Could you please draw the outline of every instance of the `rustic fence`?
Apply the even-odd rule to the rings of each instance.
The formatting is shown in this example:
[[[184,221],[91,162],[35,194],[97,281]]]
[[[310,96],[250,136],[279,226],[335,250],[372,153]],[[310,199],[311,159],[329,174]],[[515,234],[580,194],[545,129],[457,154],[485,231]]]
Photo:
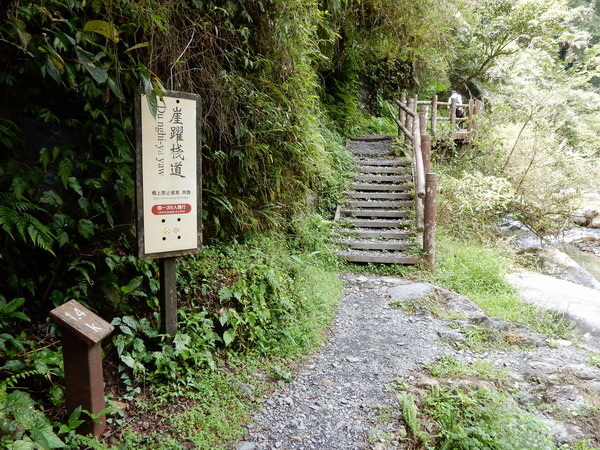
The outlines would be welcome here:
[[[398,126],[398,135],[404,140],[411,151],[413,160],[413,175],[415,186],[417,231],[422,233],[424,258],[428,265],[433,268],[435,263],[436,196],[437,188],[437,175],[431,172],[431,148],[439,129],[438,124],[443,121],[448,121],[452,139],[470,143],[478,128],[478,120],[484,112],[484,104],[479,100],[471,100],[466,104],[457,103],[456,98],[448,102],[440,102],[436,95],[429,101],[420,101],[415,97],[408,99],[403,95],[400,100],[395,101],[399,113],[396,122]],[[463,111],[462,117],[457,112]]]
[[[406,142],[413,142],[414,136],[412,129],[412,122],[415,115],[419,116],[421,134],[429,134],[435,140],[440,130],[439,123],[448,121],[453,139],[467,142],[471,141],[479,126],[478,119],[483,115],[484,105],[482,101],[470,99],[468,103],[458,103],[455,98],[447,102],[441,102],[436,95],[430,100],[419,100],[415,97],[409,99],[403,94],[399,100],[394,100],[399,109],[399,114],[397,120],[400,137],[403,133]],[[463,111],[463,117],[460,117],[459,111]]]

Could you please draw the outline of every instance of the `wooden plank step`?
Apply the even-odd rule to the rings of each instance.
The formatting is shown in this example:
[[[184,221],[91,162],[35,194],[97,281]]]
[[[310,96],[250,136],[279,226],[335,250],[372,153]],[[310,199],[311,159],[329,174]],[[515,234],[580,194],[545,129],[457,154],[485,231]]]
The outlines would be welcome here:
[[[367,166],[389,166],[393,167],[400,166],[409,166],[413,163],[408,159],[398,159],[397,157],[381,158],[373,159],[375,158],[368,158],[354,157],[353,159],[357,164]]]
[[[378,166],[372,166],[358,165],[354,167],[356,171],[363,173],[378,174],[405,174],[411,172],[411,167]]]
[[[380,156],[384,157],[387,156],[393,156],[395,152],[391,149],[375,148],[364,148],[366,147],[354,148],[350,147],[349,150],[352,155],[359,156],[377,157]]]
[[[360,217],[387,218],[407,218],[411,215],[410,211],[394,210],[382,210],[368,209],[364,210],[358,209],[346,209],[341,211],[341,215],[345,216]]]
[[[404,184],[379,184],[357,183],[351,183],[350,186],[353,189],[360,191],[360,190],[367,191],[407,191],[412,190],[412,185]]]
[[[406,256],[402,255],[388,254],[375,255],[371,253],[349,252],[341,251],[337,254],[350,262],[361,263],[369,263],[392,264],[399,264],[414,265],[419,263],[419,258]]]
[[[372,201],[365,200],[363,201],[347,201],[346,204],[348,207],[357,208],[412,208],[413,205],[413,201],[384,201],[386,200],[380,201],[376,200]]]
[[[343,195],[348,198],[359,199],[388,199],[409,200],[413,200],[413,193],[391,192],[345,192]]]
[[[410,224],[406,221],[394,220],[378,220],[358,219],[346,218],[339,222],[351,224],[356,227],[365,228],[407,228]]]
[[[415,244],[411,242],[371,240],[352,240],[342,239],[335,242],[341,246],[354,249],[367,250],[396,251],[404,250],[415,247]]]
[[[391,141],[392,137],[391,136],[381,135],[364,135],[366,136],[362,136],[351,138],[351,141],[368,142],[370,142]]]
[[[394,230],[379,230],[350,228],[344,229],[334,229],[335,233],[347,236],[354,236],[362,238],[375,239],[396,239],[398,240],[412,238],[416,235],[413,231],[400,229]]]
[[[378,183],[392,183],[412,181],[412,175],[389,175],[367,174],[355,174],[354,179],[361,181],[371,182]]]

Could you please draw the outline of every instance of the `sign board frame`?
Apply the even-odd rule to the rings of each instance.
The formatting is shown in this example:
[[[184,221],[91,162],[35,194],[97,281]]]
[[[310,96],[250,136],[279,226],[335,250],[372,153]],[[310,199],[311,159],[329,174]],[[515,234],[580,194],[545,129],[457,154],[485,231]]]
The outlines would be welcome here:
[[[166,91],[163,96],[166,103],[181,100],[190,100],[195,101],[195,119],[194,128],[195,136],[194,143],[196,154],[195,174],[196,178],[196,193],[195,204],[191,204],[192,214],[195,210],[197,228],[195,232],[196,237],[194,241],[195,246],[183,249],[160,251],[147,250],[145,236],[152,225],[146,214],[156,214],[156,209],[163,207],[163,220],[177,217],[177,212],[172,210],[167,211],[166,207],[187,209],[189,204],[179,204],[151,205],[144,201],[144,158],[156,158],[152,148],[144,148],[144,125],[147,129],[156,130],[156,117],[152,123],[152,116],[147,114],[148,106],[145,94],[139,92],[135,98],[136,154],[136,190],[138,258],[145,259],[170,258],[198,253],[202,247],[202,168],[200,123],[201,119],[201,106],[200,95],[173,91]],[[161,99],[157,98],[159,108],[167,106]],[[168,118],[164,117],[165,122],[168,122]],[[191,145],[187,141],[185,145]],[[165,149],[165,153],[171,150]]]

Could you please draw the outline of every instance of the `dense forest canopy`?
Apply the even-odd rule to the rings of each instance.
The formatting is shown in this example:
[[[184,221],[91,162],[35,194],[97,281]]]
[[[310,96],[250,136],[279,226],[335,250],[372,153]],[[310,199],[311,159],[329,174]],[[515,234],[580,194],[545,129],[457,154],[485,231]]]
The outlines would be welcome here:
[[[34,2],[7,0],[0,7],[0,354],[0,373],[4,378],[43,366],[20,355],[42,346],[55,329],[45,321],[48,311],[70,299],[81,300],[107,317],[152,316],[158,288],[156,263],[135,259],[133,97],[140,91],[159,101],[164,89],[198,93],[202,98],[203,219],[208,242],[242,242],[251,235],[276,230],[292,240],[303,232],[307,217],[316,212],[329,219],[348,163],[343,147],[345,138],[358,134],[393,129],[391,101],[401,94],[447,97],[456,88],[467,98],[482,98],[488,105],[490,123],[480,142],[465,153],[452,153],[450,164],[477,170],[475,188],[492,191],[500,185],[507,189],[481,208],[490,218],[509,207],[534,228],[549,230],[553,219],[569,209],[576,195],[560,187],[585,188],[600,153],[596,131],[600,125],[600,7],[595,0],[252,0],[215,1],[41,0]],[[229,321],[213,327],[219,308],[202,307],[212,348],[222,344]],[[208,262],[192,258],[181,263],[181,277],[208,277]],[[461,199],[448,197],[447,216],[460,217]],[[241,347],[262,342],[247,324]],[[190,288],[179,295],[209,301],[206,292]],[[275,266],[259,274],[276,290]],[[238,300],[242,294],[219,290],[218,302]],[[458,175],[448,176],[449,186],[467,185]],[[224,274],[219,283],[233,283],[235,276]],[[258,318],[261,327],[280,316]],[[214,260],[225,263],[228,255],[215,253]],[[144,322],[147,338],[152,337],[150,322]],[[125,363],[121,371],[131,371],[133,363]],[[280,317],[290,312],[282,307]]]

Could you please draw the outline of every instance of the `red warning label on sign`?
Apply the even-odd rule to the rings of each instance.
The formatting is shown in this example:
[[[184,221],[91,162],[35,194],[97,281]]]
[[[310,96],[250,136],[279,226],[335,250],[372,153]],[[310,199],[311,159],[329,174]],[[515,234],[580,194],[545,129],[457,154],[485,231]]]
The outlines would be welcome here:
[[[161,205],[154,205],[152,208],[152,213],[155,215],[182,214],[186,214],[191,212],[192,208],[190,204],[165,204]]]

